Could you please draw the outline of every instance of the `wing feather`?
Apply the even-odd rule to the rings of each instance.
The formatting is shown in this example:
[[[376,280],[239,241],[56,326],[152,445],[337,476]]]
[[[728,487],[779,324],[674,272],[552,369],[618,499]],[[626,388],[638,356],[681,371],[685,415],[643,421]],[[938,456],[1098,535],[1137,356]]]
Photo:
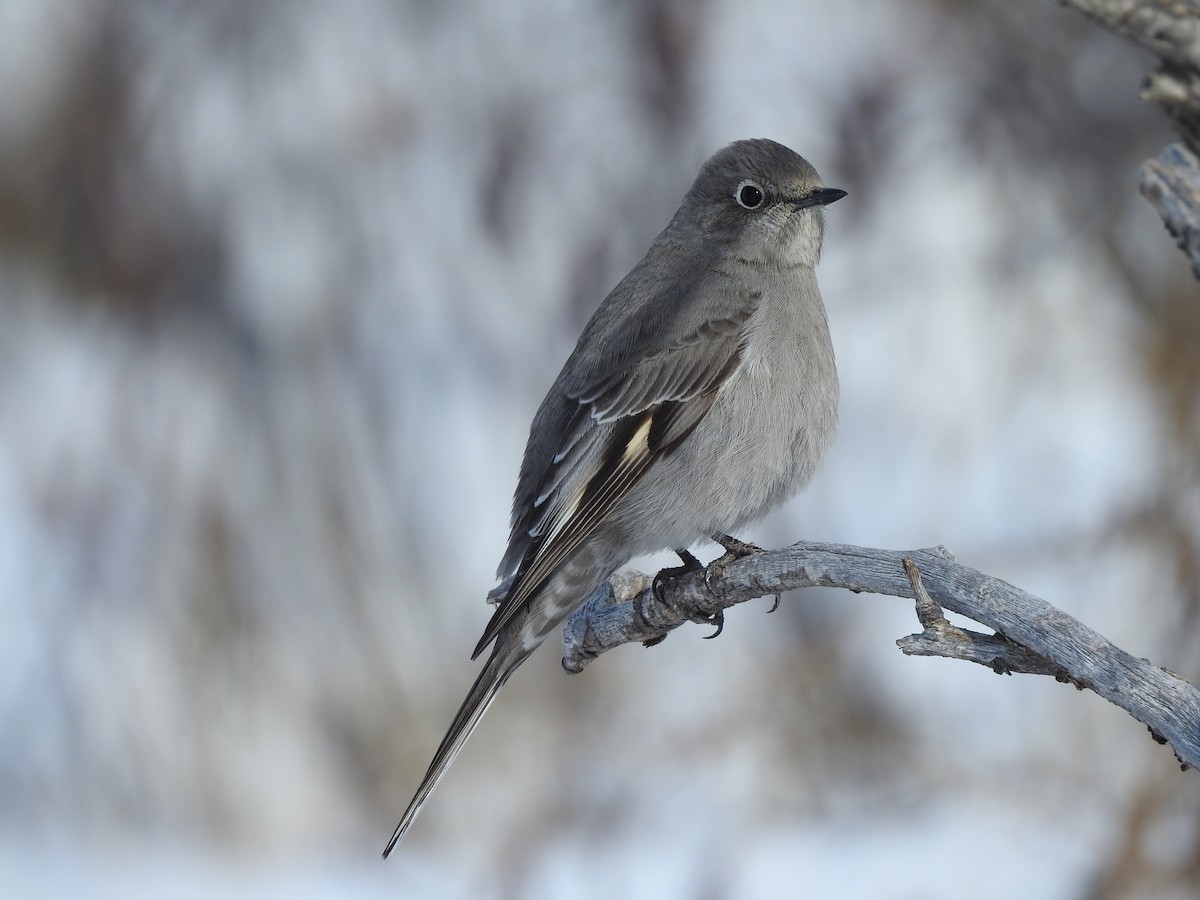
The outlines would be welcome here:
[[[721,315],[683,331],[667,348],[616,367],[584,384],[568,384],[561,375],[535,420],[514,509],[512,538],[500,574],[515,570],[515,577],[473,653],[476,658],[565,560],[588,538],[659,457],[671,452],[696,427],[714,403],[720,387],[736,371],[744,344],[744,330],[759,301],[758,293],[729,291],[720,304]],[[530,460],[539,427],[556,427],[559,435],[553,445],[539,446],[541,458]]]

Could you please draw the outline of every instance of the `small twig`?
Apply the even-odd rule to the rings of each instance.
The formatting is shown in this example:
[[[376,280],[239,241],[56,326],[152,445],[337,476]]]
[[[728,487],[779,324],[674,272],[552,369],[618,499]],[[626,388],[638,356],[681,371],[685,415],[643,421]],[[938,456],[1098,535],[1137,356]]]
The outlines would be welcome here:
[[[907,576],[915,594],[916,613],[920,623],[926,631],[942,631],[952,627],[943,614],[942,610],[932,599],[925,588],[918,568],[911,558],[906,556],[901,560]]]
[[[901,560],[915,594],[917,617],[924,630],[921,634],[910,635],[897,640],[897,646],[908,656],[933,656],[957,659],[976,663],[990,668],[998,674],[1010,674],[1018,673],[1048,675],[1064,682],[1073,681],[1068,675],[1044,657],[999,635],[989,635],[957,627],[945,617],[941,608],[932,600],[924,586],[919,569],[910,557]]]

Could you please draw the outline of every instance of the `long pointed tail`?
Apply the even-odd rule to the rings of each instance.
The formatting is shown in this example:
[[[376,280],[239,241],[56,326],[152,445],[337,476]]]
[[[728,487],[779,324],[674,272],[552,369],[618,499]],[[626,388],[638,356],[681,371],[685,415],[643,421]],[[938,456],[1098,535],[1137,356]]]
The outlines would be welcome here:
[[[527,657],[530,651],[498,643],[456,714],[425,775],[382,854],[385,859],[403,837],[489,707],[508,678]]]

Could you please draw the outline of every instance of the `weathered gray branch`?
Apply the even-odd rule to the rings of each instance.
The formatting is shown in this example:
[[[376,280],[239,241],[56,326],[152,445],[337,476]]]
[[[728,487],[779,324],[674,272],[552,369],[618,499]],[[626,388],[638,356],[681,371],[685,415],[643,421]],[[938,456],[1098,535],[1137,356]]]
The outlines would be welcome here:
[[[639,573],[615,577],[569,620],[563,632],[564,668],[576,673],[605,651],[628,642],[656,642],[684,622],[715,622],[726,608],[753,599],[803,587],[823,586],[916,599],[918,617],[925,631],[897,641],[905,654],[942,656],[976,662],[1003,673],[1019,672],[1050,675],[1097,693],[1147,725],[1156,739],[1169,743],[1180,761],[1190,767],[1200,767],[1200,692],[1183,678],[1124,651],[1077,620],[1040,599],[998,579],[957,563],[943,547],[904,552],[804,541],[780,550],[758,552],[729,562],[724,557],[702,569],[664,581],[656,594],[650,577]],[[993,636],[953,627],[940,612],[945,608],[996,631]]]
[[[1059,0],[1083,12],[1103,26],[1157,55],[1161,61],[1160,69],[1149,74],[1141,92],[1141,99],[1159,105],[1175,123],[1185,142],[1167,147],[1156,159],[1148,161],[1140,170],[1141,192],[1158,211],[1168,229],[1192,263],[1194,275],[1200,280],[1200,51],[1200,3],[1195,0]]]

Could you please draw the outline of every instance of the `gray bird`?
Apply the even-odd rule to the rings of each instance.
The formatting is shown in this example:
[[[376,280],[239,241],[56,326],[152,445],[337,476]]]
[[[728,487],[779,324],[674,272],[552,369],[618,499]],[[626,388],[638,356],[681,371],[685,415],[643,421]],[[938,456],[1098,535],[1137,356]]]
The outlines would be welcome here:
[[[533,651],[618,568],[636,555],[692,545],[754,523],[808,482],[834,438],[839,388],[827,321],[815,274],[823,237],[822,207],[845,196],[845,191],[823,187],[816,170],[798,154],[776,142],[762,139],[733,142],[706,161],[674,217],[643,258],[599,306],[533,419],[514,499],[511,536],[497,575],[510,581],[471,658],[493,647],[384,852],[385,859],[401,839],[507,679]]]

